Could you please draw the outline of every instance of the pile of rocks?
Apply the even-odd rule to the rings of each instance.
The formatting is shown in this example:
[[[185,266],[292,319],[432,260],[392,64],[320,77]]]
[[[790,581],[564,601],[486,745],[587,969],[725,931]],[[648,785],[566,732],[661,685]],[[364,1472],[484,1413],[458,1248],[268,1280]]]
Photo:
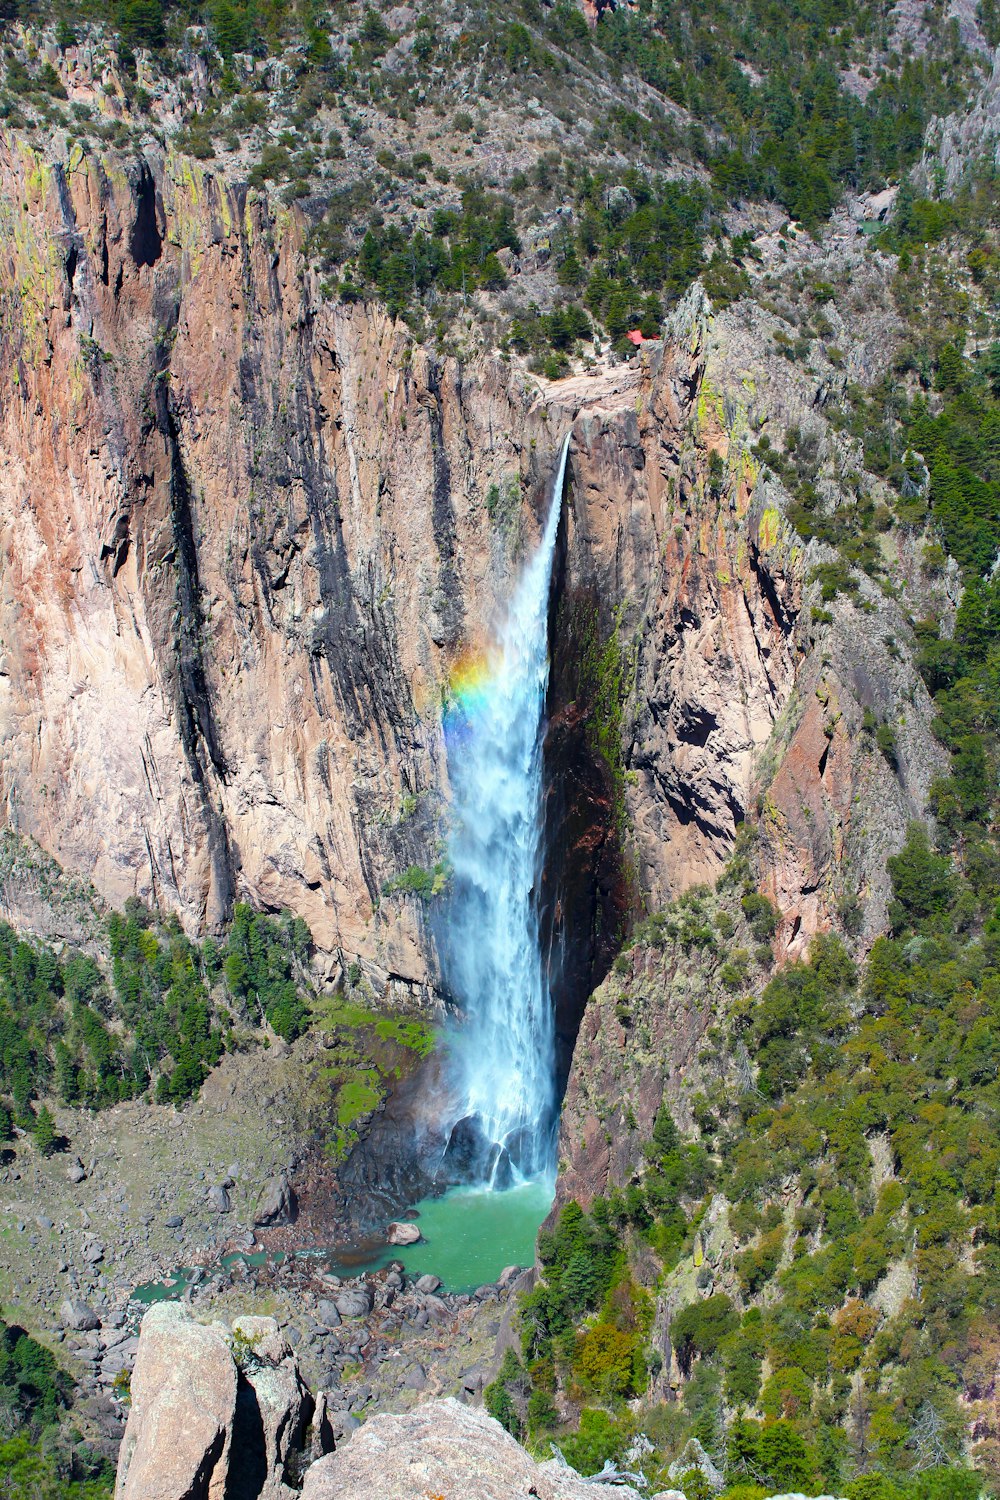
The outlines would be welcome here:
[[[422,1395],[455,1393],[464,1401],[477,1400],[495,1362],[494,1342],[501,1334],[512,1299],[530,1274],[509,1267],[498,1281],[469,1294],[447,1294],[436,1276],[407,1277],[400,1261],[374,1272],[347,1279],[316,1271],[314,1262],[289,1260],[281,1268],[277,1282],[294,1308],[272,1321],[312,1388],[323,1391],[323,1406],[332,1439],[346,1439],[374,1409],[409,1407]],[[119,1311],[72,1295],[59,1308],[60,1333],[78,1378],[81,1399],[109,1457],[115,1457],[124,1431],[133,1373],[140,1345],[139,1324],[146,1309],[135,1301]],[[157,1304],[157,1308],[176,1309],[182,1318],[218,1318],[226,1303],[215,1295],[232,1281],[264,1289],[270,1269],[236,1260],[227,1270],[204,1274],[186,1289],[183,1303]]]

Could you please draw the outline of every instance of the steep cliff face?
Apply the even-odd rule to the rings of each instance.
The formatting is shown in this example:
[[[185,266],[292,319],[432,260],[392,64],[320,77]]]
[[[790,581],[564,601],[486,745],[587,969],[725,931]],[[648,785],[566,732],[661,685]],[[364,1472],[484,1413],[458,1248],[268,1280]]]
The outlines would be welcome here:
[[[626,854],[651,912],[690,887],[715,882],[733,852],[737,825],[746,818],[757,829],[753,865],[758,883],[781,913],[773,947],[778,958],[801,957],[814,933],[845,924],[861,948],[885,928],[888,887],[885,859],[902,845],[908,821],[925,813],[930,782],[945,760],[931,731],[932,705],[915,667],[911,624],[901,601],[866,578],[824,603],[814,570],[834,555],[816,541],[805,547],[784,518],[789,497],[760,458],[759,436],[807,423],[834,454],[839,440],[822,419],[823,387],[813,376],[767,356],[734,312],[709,321],[696,301],[675,322],[674,337],[642,363],[628,407],[613,418],[586,411],[576,420],[577,486],[570,515],[566,590],[579,589],[620,644],[619,780]],[[576,1042],[561,1121],[557,1206],[574,1196],[585,1204],[637,1172],[662,1099],[683,1128],[692,1126],[691,1099],[713,1076],[713,1048],[704,1046],[724,993],[719,972],[732,949],[756,947],[737,906],[730,940],[663,958],[643,944],[621,958],[588,1003]],[[768,965],[747,972],[745,989],[759,992],[770,973]],[[694,924],[711,919],[714,898],[696,896]],[[617,489],[598,487],[597,475],[617,475]]]
[[[678,313],[671,335],[631,365],[540,387],[498,356],[467,368],[433,356],[376,308],[328,303],[301,262],[302,220],[178,157],[43,160],[12,136],[0,142],[3,313],[0,422],[3,561],[0,785],[5,819],[118,904],[132,894],[176,908],[193,927],[218,922],[236,895],[306,916],[321,951],[359,956],[401,997],[434,982],[433,941],[419,900],[381,892],[405,868],[438,858],[445,777],[440,700],[453,661],[483,637],[519,556],[530,543],[563,432],[573,426],[568,496],[553,613],[547,921],[564,1000],[560,1023],[568,1054],[583,997],[605,970],[632,909],[716,875],[754,798],[764,811],[774,850],[770,882],[788,916],[783,938],[792,951],[825,922],[845,885],[875,878],[853,866],[858,821],[877,811],[891,842],[920,801],[929,773],[925,699],[879,644],[881,620],[835,626],[832,647],[813,642],[801,601],[810,560],[782,517],[780,487],[760,475],[749,444],[808,406],[814,394],[772,372],[731,314],[714,320],[696,297]],[[898,772],[862,766],[852,747],[862,707],[879,698],[881,718],[897,712],[909,694]]]
[[[180,159],[128,163],[75,156],[55,167],[8,139],[2,146],[5,317],[0,432],[5,461],[0,493],[4,541],[2,790],[5,817],[117,903],[132,894],[177,908],[192,925],[217,922],[236,893],[305,915],[321,949],[359,953],[410,984],[425,981],[427,947],[417,902],[379,901],[381,883],[413,863],[434,863],[443,767],[438,721],[441,685],[456,651],[483,632],[530,508],[521,516],[521,468],[530,502],[549,452],[539,448],[537,471],[525,453],[528,397],[499,361],[468,376],[449,362],[435,363],[379,312],[322,305],[298,267],[303,225]],[[516,499],[506,528],[490,522],[489,487]]]

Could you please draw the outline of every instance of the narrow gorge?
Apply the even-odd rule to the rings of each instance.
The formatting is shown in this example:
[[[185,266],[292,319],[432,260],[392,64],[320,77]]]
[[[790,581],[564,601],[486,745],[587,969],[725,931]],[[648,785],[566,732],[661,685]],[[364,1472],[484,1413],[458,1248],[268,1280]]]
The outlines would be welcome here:
[[[249,0],[75,0],[34,8],[0,2],[0,1394],[0,1490],[24,1500],[324,1500],[356,1495],[741,1500],[988,1500],[1000,1487],[998,1104],[1000,652],[1000,258],[995,215],[996,17],[848,5],[842,24],[803,15],[619,6],[422,0],[416,7]]]

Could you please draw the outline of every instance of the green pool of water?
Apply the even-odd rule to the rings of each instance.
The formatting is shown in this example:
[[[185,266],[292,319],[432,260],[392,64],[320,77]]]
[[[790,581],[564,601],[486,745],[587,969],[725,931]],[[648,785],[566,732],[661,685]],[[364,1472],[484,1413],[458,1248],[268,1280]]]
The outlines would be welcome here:
[[[453,1188],[440,1197],[427,1199],[416,1205],[417,1222],[425,1241],[410,1247],[379,1247],[349,1251],[344,1248],[307,1253],[323,1261],[329,1270],[345,1279],[381,1268],[393,1260],[402,1262],[407,1272],[415,1277],[429,1272],[439,1277],[447,1291],[461,1293],[495,1281],[505,1267],[533,1265],[536,1234],[553,1201],[552,1183],[536,1181],[497,1194],[476,1188]],[[169,1279],[136,1287],[132,1299],[145,1305],[164,1300],[180,1300],[194,1273],[188,1267],[178,1267]],[[221,1261],[226,1268],[239,1258],[252,1265],[261,1265],[268,1259],[280,1263],[282,1253],[227,1254]]]
[[[553,1184],[537,1180],[498,1194],[471,1188],[454,1188],[438,1198],[425,1200],[416,1206],[419,1213],[417,1222],[426,1243],[394,1249],[388,1257],[402,1260],[407,1272],[416,1276],[430,1272],[439,1277],[448,1291],[464,1293],[496,1280],[502,1270],[509,1265],[532,1266],[537,1232],[553,1201]]]

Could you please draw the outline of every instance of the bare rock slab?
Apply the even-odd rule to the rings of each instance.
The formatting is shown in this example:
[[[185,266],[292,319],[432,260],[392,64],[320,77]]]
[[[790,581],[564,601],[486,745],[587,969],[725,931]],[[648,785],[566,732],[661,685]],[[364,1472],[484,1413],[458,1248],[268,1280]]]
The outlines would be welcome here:
[[[533,1494],[539,1500],[639,1500],[638,1492],[628,1486],[586,1482],[573,1470],[550,1462],[539,1464],[489,1415],[451,1399],[429,1402],[406,1414],[385,1414],[373,1417],[354,1433],[349,1444],[316,1463],[307,1472],[301,1500],[392,1500],[408,1500],[427,1494],[462,1496],[462,1500],[510,1500],[514,1496]]]
[[[152,1307],[144,1317],[131,1385],[132,1404],[119,1457],[115,1500],[184,1500],[196,1494],[210,1500],[224,1500],[237,1391],[237,1372],[230,1348],[221,1330],[196,1324],[188,1311],[177,1304],[165,1303]]]

